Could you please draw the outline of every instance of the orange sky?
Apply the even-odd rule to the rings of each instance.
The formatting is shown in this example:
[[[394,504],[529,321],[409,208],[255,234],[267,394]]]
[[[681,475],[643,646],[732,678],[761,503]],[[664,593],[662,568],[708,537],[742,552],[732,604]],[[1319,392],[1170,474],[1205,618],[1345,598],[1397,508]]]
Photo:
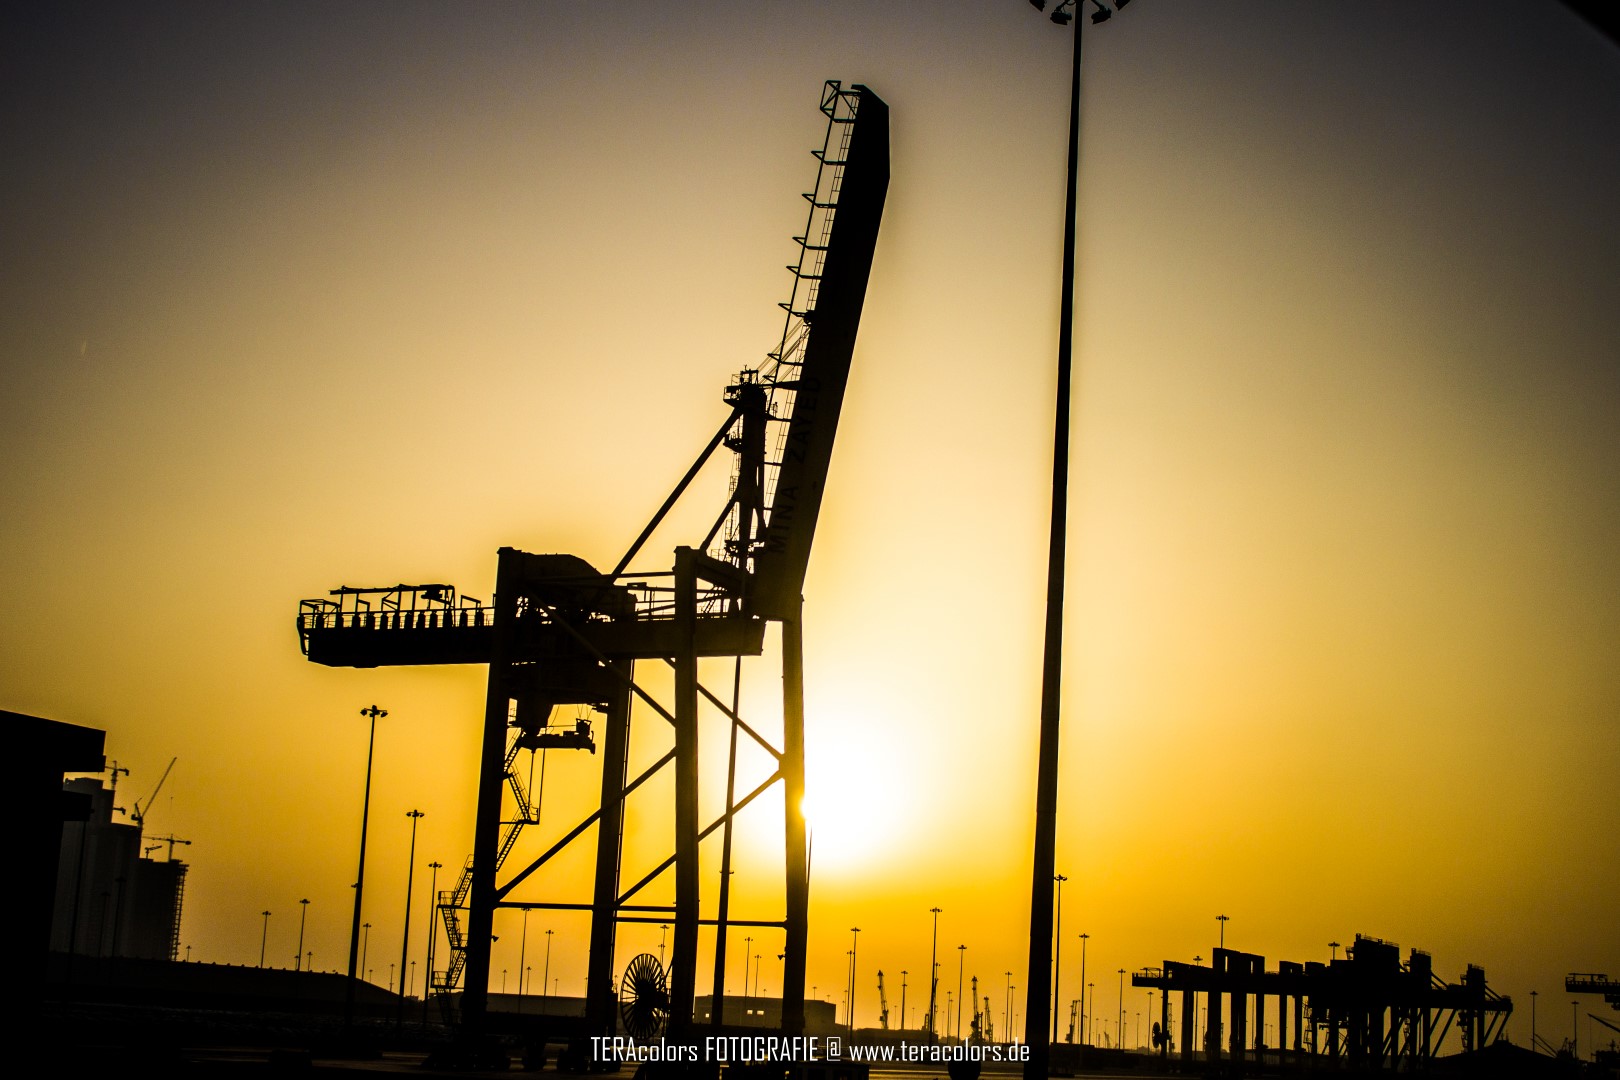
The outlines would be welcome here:
[[[941,906],[940,951],[994,987],[1023,983],[1069,39],[1022,4],[962,1],[900,16],[857,3],[461,6],[79,9],[7,17],[0,272],[0,548],[8,555],[0,627],[1,707],[104,728],[137,796],[179,757],[149,827],[193,840],[183,939],[201,960],[254,962],[265,907],[273,954],[290,954],[302,896],[317,967],[343,964],[365,747],[361,706],[381,704],[367,907],[374,969],[398,952],[410,807],[420,807],[417,935],[427,861],[459,867],[469,847],[482,670],[327,671],[298,656],[295,602],[337,586],[442,580],[487,597],[500,544],[614,562],[723,415],[720,389],[775,344],[826,77],[870,84],[892,107],[894,176],[806,597],[810,780],[815,818],[810,982],[837,999],[852,925],[861,932],[860,1021],[876,1022],[875,971],[926,978],[930,907]],[[1065,1002],[1077,992],[1078,932],[1089,931],[1089,974],[1207,954],[1225,912],[1228,944],[1283,959],[1318,959],[1359,931],[1431,950],[1446,977],[1479,962],[1502,993],[1554,992],[1568,970],[1620,970],[1616,716],[1620,716],[1620,304],[1619,129],[1620,55],[1556,4],[1482,3],[1463,10],[1151,0],[1088,35],[1074,469],[1060,835]],[[556,753],[548,764],[545,833],[581,816],[600,758]],[[551,972],[566,994],[583,986],[583,922],[530,916],[528,961],[555,927]],[[737,890],[775,916],[769,815],[745,829]],[[705,528],[725,489],[717,473],[644,563]],[[495,965],[517,971],[518,916],[504,915]],[[619,955],[657,948],[657,931],[630,928]],[[656,806],[626,847],[661,843]],[[780,989],[771,940],[759,980]],[[776,694],[762,665],[748,693]]]

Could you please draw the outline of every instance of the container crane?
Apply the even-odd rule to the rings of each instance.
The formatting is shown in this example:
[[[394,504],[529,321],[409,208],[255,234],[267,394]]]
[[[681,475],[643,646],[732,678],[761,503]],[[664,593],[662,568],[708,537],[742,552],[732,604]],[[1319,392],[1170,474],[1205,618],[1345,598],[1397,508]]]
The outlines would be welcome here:
[[[799,249],[780,343],[760,366],[741,371],[723,393],[729,415],[616,565],[605,574],[578,556],[499,549],[494,592],[488,607],[444,584],[339,589],[300,603],[297,627],[303,652],[311,662],[340,667],[473,664],[488,665],[472,854],[454,890],[440,894],[439,908],[452,949],[449,969],[429,974],[434,989],[447,995],[463,978],[462,1021],[477,1031],[487,1011],[492,927],[497,907],[589,910],[585,1028],[591,1035],[613,1033],[613,954],[618,923],[673,918],[668,994],[669,1028],[678,1038],[691,1027],[698,965],[700,841],[719,832],[723,867],[714,924],[714,1019],[722,1020],[732,816],[779,781],[785,812],[784,917],[741,921],[784,929],[783,1028],[803,1032],[809,857],[804,815],[803,586],[889,184],[888,106],[867,87],[828,81],[819,104],[827,122],[803,235],[794,237]],[[602,768],[598,807],[545,853],[499,881],[526,809],[511,779],[511,755],[520,747],[567,746],[595,751],[595,734],[582,722],[571,731],[549,728],[551,711],[569,704],[602,713]],[[782,745],[774,746],[739,714],[733,675],[730,705],[700,682],[699,659],[759,657],[770,622],[781,628]],[[705,826],[699,819],[699,705],[730,720],[733,766],[739,732],[760,745],[778,764],[772,776],[737,799],[728,787],[722,815]],[[676,547],[672,571],[630,572],[630,564],[721,446],[735,454],[729,500],[699,545]],[[626,799],[661,768],[673,764],[673,853],[625,889],[621,882]],[[596,838],[590,902],[517,900],[511,892],[582,834]],[[674,748],[632,779],[628,771],[632,703],[667,722]],[[672,868],[674,904],[649,906],[640,891]],[[638,679],[636,662],[673,669],[673,695]],[[504,788],[520,803],[518,820],[503,820]]]
[[[877,986],[880,1003],[880,1026],[882,1030],[888,1030],[889,1026],[888,1020],[889,1012],[882,969],[877,971]]]

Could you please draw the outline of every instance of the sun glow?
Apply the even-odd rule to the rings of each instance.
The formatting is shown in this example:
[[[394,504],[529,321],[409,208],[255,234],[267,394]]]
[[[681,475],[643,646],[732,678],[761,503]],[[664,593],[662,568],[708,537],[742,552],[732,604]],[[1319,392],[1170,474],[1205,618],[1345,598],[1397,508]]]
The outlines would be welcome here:
[[[806,818],[814,873],[868,870],[878,861],[890,859],[914,837],[917,822],[914,802],[905,798],[905,785],[895,778],[893,765],[896,760],[892,747],[870,745],[872,739],[863,737],[861,749],[853,751],[846,747],[839,754],[808,762],[807,791],[801,804]]]

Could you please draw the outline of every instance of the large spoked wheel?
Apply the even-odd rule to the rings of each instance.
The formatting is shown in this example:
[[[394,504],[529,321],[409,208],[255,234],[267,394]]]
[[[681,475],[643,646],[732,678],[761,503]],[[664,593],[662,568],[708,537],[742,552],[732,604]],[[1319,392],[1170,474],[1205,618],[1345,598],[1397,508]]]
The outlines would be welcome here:
[[[668,1017],[670,1001],[666,983],[666,974],[658,959],[650,954],[644,953],[636,956],[629,962],[622,979],[620,995],[622,1023],[627,1034],[638,1040],[655,1040],[664,1033]]]

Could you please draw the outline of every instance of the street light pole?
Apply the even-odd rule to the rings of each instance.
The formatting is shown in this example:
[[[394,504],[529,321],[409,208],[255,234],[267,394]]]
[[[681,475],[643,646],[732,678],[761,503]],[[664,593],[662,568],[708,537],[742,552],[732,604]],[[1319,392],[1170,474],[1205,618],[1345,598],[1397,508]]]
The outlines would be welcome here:
[[[959,944],[959,982],[956,994],[956,1016],[955,1021],[956,1037],[960,1040],[962,1036],[961,1028],[963,996],[963,974],[965,967],[965,944]]]
[[[1075,255],[1079,176],[1079,141],[1082,20],[1075,20],[1076,9],[1084,0],[1061,0],[1050,16],[1060,26],[1074,23],[1067,157],[1068,179],[1064,216],[1050,524],[1040,707],[1040,722],[1031,899],[1025,1039],[1029,1052],[1023,1068],[1024,1080],[1047,1080],[1050,1054],[1046,1010],[1051,1006],[1052,980],[1053,899],[1050,885],[1054,875],[1060,730],[1061,672],[1067,533],[1067,500],[1074,315]],[[1101,22],[1112,13],[1097,0],[1090,0],[1096,8],[1092,21]],[[1038,10],[1045,10],[1045,0],[1030,0]]]
[[[360,969],[359,954],[361,931],[364,873],[369,814],[369,801],[373,763],[376,722],[378,718],[386,716],[388,712],[374,705],[359,711],[361,716],[369,718],[368,746],[363,800],[358,869],[354,886],[354,895],[344,1012],[344,1030],[352,1034],[357,976]]]
[[[1118,969],[1119,979],[1119,1004],[1117,1028],[1116,1036],[1121,1047],[1123,1047],[1123,1038],[1124,1034],[1123,1023],[1124,1016],[1123,1003],[1123,977],[1125,973],[1125,968]]]
[[[547,996],[547,987],[546,982],[549,978],[549,961],[551,949],[552,936],[554,931],[549,928],[545,931],[547,942],[545,961],[543,970],[542,993],[543,998]]]
[[[369,947],[369,930],[372,925],[368,922],[362,924],[362,951],[361,964],[362,970],[369,970],[366,965],[368,957]]]
[[[1538,991],[1532,990],[1530,994],[1532,1001],[1532,1035],[1531,1048],[1532,1052],[1538,1052],[1537,1047],[1536,1022],[1536,1000],[1538,996]]]
[[[270,910],[266,910],[261,913],[263,917],[263,923],[261,935],[261,951],[258,966],[262,969],[264,965],[268,920],[271,914]]]
[[[423,1012],[423,1026],[427,1025],[429,1001],[433,987],[433,965],[435,949],[437,900],[436,880],[437,872],[443,865],[437,861],[428,863],[431,873],[430,885],[429,916],[426,955],[426,979],[424,987]]]
[[[928,1029],[929,1041],[933,1042],[937,1036],[936,1019],[937,985],[938,966],[937,959],[938,916],[943,910],[937,906],[930,909],[933,919],[933,933],[931,953],[930,984],[930,996],[927,1025]]]
[[[527,978],[525,974],[527,921],[530,909],[525,907],[522,912],[522,928],[520,942],[520,947],[518,1005],[518,1013],[523,1013],[523,1000]]]
[[[1225,924],[1230,918],[1224,914],[1220,914],[1215,917],[1218,922],[1220,930],[1220,934],[1219,947],[1224,948],[1224,930]]]
[[[1080,994],[1081,1041],[1083,1046],[1087,1041],[1086,1032],[1087,1001],[1086,996],[1086,955],[1089,933],[1083,932],[1078,936],[1082,942],[1082,980]]]
[[[1054,942],[1052,1024],[1051,1041],[1055,1044],[1058,1040],[1058,1020],[1061,1002],[1060,962],[1061,956],[1061,894],[1063,881],[1069,880],[1063,874],[1056,874],[1055,879],[1057,887],[1057,897],[1054,913]]]
[[[411,909],[411,898],[414,874],[414,850],[418,823],[425,813],[413,808],[406,816],[411,820],[411,837],[409,846],[407,888],[400,968],[402,980],[404,976],[408,955],[409,928]],[[402,1025],[403,1021],[405,994],[400,994],[396,1018],[396,1026]]]
[[[298,951],[295,955],[295,971],[302,970],[303,962],[303,953],[304,935],[307,916],[307,907],[310,901],[306,898],[300,900],[301,912]]]
[[[850,1034],[853,1035],[855,1028],[855,1001],[857,970],[857,957],[859,927],[852,927],[852,944],[850,964],[849,1011],[848,1015]]]
[[[1004,974],[1006,978],[1006,988],[1004,994],[1003,1034],[1008,1043],[1013,1041],[1010,1023],[1011,1015],[1012,987],[1010,980],[1011,972],[1007,970]]]

